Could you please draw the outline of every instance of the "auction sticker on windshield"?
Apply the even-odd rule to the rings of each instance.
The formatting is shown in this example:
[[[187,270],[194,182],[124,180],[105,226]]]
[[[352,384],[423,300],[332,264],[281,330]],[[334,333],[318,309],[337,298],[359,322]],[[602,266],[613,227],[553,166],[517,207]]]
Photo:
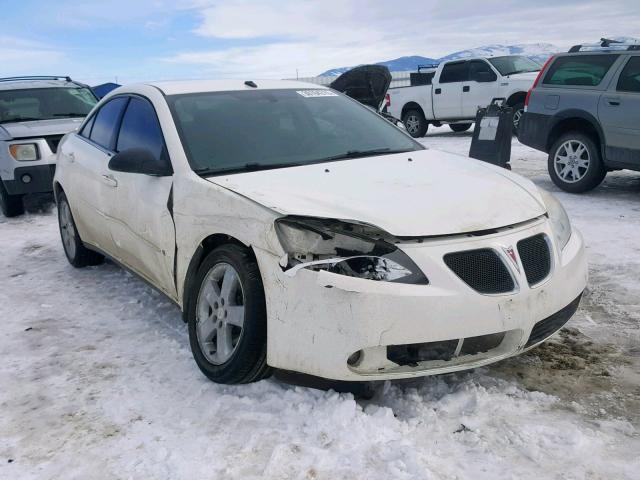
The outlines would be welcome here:
[[[296,92],[302,96],[307,98],[320,97],[333,97],[338,96],[338,94],[327,89],[320,89],[316,90],[300,90]]]

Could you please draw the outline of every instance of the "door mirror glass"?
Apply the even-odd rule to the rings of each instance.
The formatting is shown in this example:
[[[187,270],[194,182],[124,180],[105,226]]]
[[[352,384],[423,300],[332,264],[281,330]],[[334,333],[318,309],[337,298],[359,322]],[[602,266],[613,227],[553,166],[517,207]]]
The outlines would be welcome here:
[[[143,148],[131,148],[122,151],[113,156],[109,162],[108,167],[110,170],[127,173],[142,174],[153,176],[171,176],[173,173],[172,166],[164,154],[159,160],[155,156],[151,151]]]

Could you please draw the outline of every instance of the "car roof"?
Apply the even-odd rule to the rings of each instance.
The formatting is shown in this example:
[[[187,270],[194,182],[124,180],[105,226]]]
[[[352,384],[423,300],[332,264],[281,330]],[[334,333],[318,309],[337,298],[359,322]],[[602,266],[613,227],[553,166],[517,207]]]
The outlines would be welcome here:
[[[327,89],[327,87],[315,84],[305,82],[286,80],[252,80],[193,80],[171,81],[164,81],[145,83],[145,85],[149,85],[159,89],[166,95],[172,95],[207,92],[230,91],[272,90],[279,89]],[[252,81],[257,87],[246,84]]]
[[[53,78],[24,78],[19,77],[15,78],[0,78],[0,91],[24,89],[49,88],[59,88],[84,87],[86,86],[65,77]]]

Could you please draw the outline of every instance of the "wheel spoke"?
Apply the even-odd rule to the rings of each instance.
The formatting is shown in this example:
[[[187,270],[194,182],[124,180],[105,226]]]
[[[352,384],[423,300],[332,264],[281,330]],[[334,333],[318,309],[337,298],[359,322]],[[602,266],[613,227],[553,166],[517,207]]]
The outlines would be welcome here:
[[[220,298],[226,300],[224,301],[228,304],[232,294],[235,292],[235,285],[237,281],[237,275],[234,269],[228,268],[225,272],[222,282],[222,286],[220,292]]]
[[[223,362],[227,360],[231,355],[233,351],[232,336],[231,328],[227,324],[222,324],[222,326],[217,329],[216,340],[216,353],[219,360]]]
[[[210,343],[216,331],[216,320],[215,315],[209,315],[202,321],[198,325],[200,337],[204,343]]]
[[[227,324],[232,325],[238,327],[242,327],[244,322],[244,314],[245,310],[243,306],[230,306],[226,308],[227,316],[225,320]]]

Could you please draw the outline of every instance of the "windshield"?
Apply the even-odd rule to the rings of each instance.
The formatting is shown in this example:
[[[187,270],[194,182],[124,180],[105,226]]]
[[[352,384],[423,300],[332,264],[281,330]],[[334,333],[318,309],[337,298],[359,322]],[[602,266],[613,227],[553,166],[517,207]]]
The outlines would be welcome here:
[[[51,88],[4,90],[0,90],[0,123],[41,120],[57,118],[74,117],[85,117],[97,102],[96,98],[89,88],[77,88],[57,87]]]
[[[192,169],[202,175],[294,166],[357,157],[419,150],[425,148],[371,110],[344,96],[330,90],[296,89],[196,93],[170,96],[167,99]]]
[[[488,58],[488,61],[504,76],[520,73],[529,72],[536,72],[541,70],[541,65],[527,57],[521,56],[505,56],[501,57]]]

